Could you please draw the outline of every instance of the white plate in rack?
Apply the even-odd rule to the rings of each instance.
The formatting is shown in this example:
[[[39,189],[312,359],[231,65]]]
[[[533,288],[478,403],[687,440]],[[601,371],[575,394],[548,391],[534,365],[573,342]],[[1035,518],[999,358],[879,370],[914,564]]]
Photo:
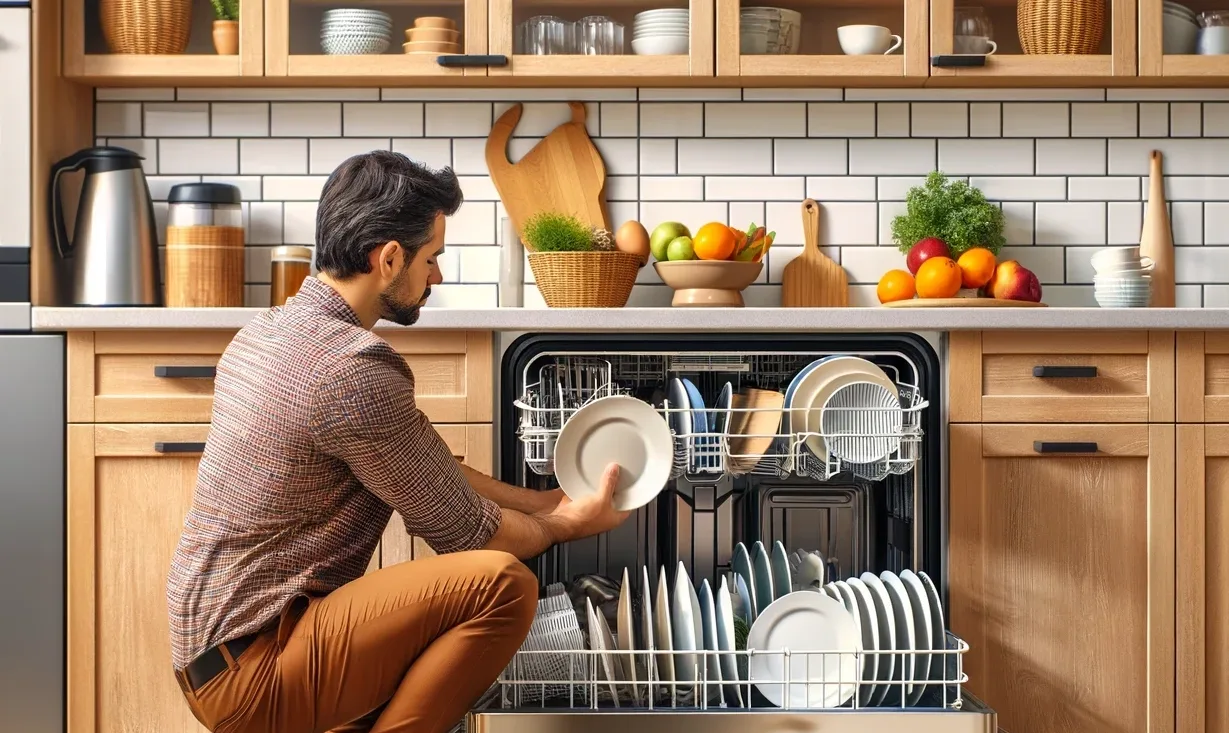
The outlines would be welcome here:
[[[735,652],[735,630],[732,597],[725,577],[723,575],[716,597],[717,623],[717,637],[719,650],[723,652]],[[726,682],[725,697],[727,705],[743,708],[741,689],[737,661],[734,654],[722,654],[720,659],[721,663],[722,678]]]
[[[606,466],[612,462],[621,465],[613,502],[615,508],[624,511],[637,509],[649,503],[665,487],[674,461],[669,428],[658,412],[644,401],[625,395],[614,395],[595,400],[580,408],[562,428],[554,450],[556,478],[566,495],[574,500],[596,493]]]
[[[718,639],[718,621],[716,605],[708,579],[704,578],[698,593],[702,632],[700,641],[702,650],[710,652],[721,651]],[[726,702],[722,685],[723,675],[719,655],[705,654],[703,664],[706,669],[708,686],[708,699],[719,703],[724,706]]]
[[[695,591],[683,565],[680,562],[675,578],[675,584],[671,610],[671,619],[675,657],[675,671],[676,679],[681,682],[693,682],[701,678],[697,666],[699,657],[693,652],[698,650],[696,630],[700,627],[698,600],[693,602]],[[691,686],[680,686],[679,693],[684,694],[691,690]]]
[[[661,567],[653,613],[656,622],[655,626],[656,648],[664,653],[657,654],[657,665],[660,680],[664,683],[673,683],[675,679],[673,655],[669,653],[673,648],[672,639],[673,635],[669,599],[668,584],[665,566]],[[665,687],[668,694],[673,690],[672,684]]]
[[[905,569],[898,577],[904,588],[912,609],[914,623],[915,647],[918,652],[915,667],[915,675],[917,680],[930,680],[931,655],[921,653],[933,649],[932,628],[929,610],[929,604],[924,586],[911,570]],[[927,685],[915,683],[912,694],[908,697],[908,705],[912,706],[917,704],[925,692]]]
[[[819,592],[800,592],[786,595],[766,607],[749,631],[746,648],[766,651],[791,650],[788,699],[791,708],[836,708],[849,701],[856,692],[857,654],[861,649],[861,641],[853,619],[841,603]],[[778,707],[784,707],[785,658],[783,654],[757,654],[751,658],[751,678],[760,692],[769,702]],[[809,659],[806,651],[837,652]]]
[[[870,592],[875,611],[875,616],[878,623],[878,649],[887,653],[898,650],[893,606],[887,590],[880,578],[872,573],[866,572],[860,576],[860,580]],[[900,665],[898,656],[890,654],[879,654],[878,660],[877,680],[881,683],[876,688],[871,699],[870,705],[879,705],[887,698],[890,687],[889,683],[893,678]]]
[[[929,605],[932,628],[932,649],[938,652],[946,652],[947,647],[946,638],[946,629],[941,600],[937,590],[931,578],[924,572],[919,571],[915,574],[924,587]],[[932,656],[930,675],[930,680],[943,683],[947,678],[946,662],[948,658],[946,654],[940,653]]]
[[[863,650],[869,653],[880,650],[879,628],[874,601],[870,590],[859,578],[851,577],[844,583],[852,593],[857,603],[860,619],[859,627],[862,634]],[[870,705],[877,688],[880,658],[878,654],[864,654],[864,665],[862,677],[862,684],[859,689],[859,704],[863,706]]]
[[[600,665],[600,672],[608,683],[608,688],[614,700],[614,704],[618,708],[618,694],[615,683],[627,679],[617,655],[605,653],[616,649],[611,632],[603,614],[595,611],[589,598],[585,597],[587,611],[590,646],[591,650],[599,653]]]
[[[903,692],[907,704],[915,686],[911,683],[918,677],[917,659],[914,653],[917,648],[912,607],[903,584],[895,574],[886,570],[879,576],[891,600],[895,620],[896,649],[903,653],[898,661],[898,668],[893,680],[905,681]],[[892,706],[901,706],[901,685],[897,684],[892,686],[885,699],[885,703]]]
[[[626,566],[623,572],[617,609],[617,642],[619,650],[625,652],[633,652],[636,648],[637,641],[632,610],[632,591],[629,580],[629,572]],[[641,696],[641,687],[638,683],[637,660],[635,656],[629,653],[620,655],[621,663],[629,681],[633,700],[638,703]]]
[[[791,592],[793,587],[788,558],[783,543],[779,540],[774,542],[770,564],[771,565],[774,600]]]
[[[757,540],[754,544],[751,557],[753,566],[757,618],[776,598],[773,586],[773,575],[769,555],[763,543]]]
[[[732,561],[732,569],[742,580],[746,586],[744,595],[744,588],[740,587],[735,588],[743,599],[745,609],[744,620],[750,625],[754,620],[758,610],[756,591],[755,575],[750,556],[744,543],[740,542],[736,544]]]

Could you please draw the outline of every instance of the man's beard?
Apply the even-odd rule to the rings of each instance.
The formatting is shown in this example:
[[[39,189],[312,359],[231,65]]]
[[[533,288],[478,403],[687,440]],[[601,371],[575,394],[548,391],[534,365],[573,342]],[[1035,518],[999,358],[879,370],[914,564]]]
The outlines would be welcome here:
[[[421,300],[414,304],[407,304],[399,301],[389,294],[395,291],[400,284],[400,278],[396,278],[386,291],[380,294],[380,298],[383,308],[382,318],[402,326],[411,326],[419,319],[422,305],[430,295],[430,287],[425,290]]]

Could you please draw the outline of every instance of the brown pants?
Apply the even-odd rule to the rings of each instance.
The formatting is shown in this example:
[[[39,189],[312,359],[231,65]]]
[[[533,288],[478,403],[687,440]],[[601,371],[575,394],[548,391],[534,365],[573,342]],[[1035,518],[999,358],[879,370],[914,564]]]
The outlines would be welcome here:
[[[535,614],[538,585],[535,577],[516,557],[503,552],[475,551],[406,562],[365,575],[326,596],[296,599],[283,613],[277,630],[264,633],[220,674],[186,697],[197,719],[214,733],[320,733],[327,731],[386,733],[444,733],[459,721],[478,697],[493,683],[525,639]]]

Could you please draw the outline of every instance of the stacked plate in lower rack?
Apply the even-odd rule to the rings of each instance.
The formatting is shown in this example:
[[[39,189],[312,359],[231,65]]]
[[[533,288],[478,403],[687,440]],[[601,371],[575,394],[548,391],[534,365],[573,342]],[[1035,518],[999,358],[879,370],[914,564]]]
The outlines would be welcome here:
[[[600,702],[617,707],[694,707],[823,709],[857,707],[950,707],[956,702],[962,677],[955,656],[968,648],[946,634],[941,599],[928,575],[911,571],[871,573],[838,581],[832,565],[812,551],[787,551],[778,541],[770,555],[759,541],[751,552],[739,542],[732,563],[733,570],[711,585],[707,578],[695,585],[681,562],[671,578],[663,566],[654,586],[643,566],[635,583],[625,568],[621,583],[586,576],[573,589],[575,611],[540,607],[531,635],[501,682],[515,688],[520,700],[566,697],[581,703],[580,690],[592,691]],[[579,643],[580,625],[587,631],[588,645]],[[526,658],[547,656],[531,664]]]

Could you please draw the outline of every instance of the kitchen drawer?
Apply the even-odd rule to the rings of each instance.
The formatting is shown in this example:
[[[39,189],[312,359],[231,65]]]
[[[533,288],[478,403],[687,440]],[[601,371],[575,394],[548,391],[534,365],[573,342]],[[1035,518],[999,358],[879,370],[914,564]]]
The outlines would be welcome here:
[[[68,345],[68,410],[70,422],[98,422],[201,423],[210,421],[213,401],[213,370],[235,331],[109,331],[69,333]],[[492,420],[493,384],[492,337],[489,332],[389,331],[380,333],[403,355],[415,375],[418,405],[433,422],[480,423]]]
[[[1121,332],[1041,332],[986,331],[951,333],[948,354],[950,421],[955,422],[1166,422],[1174,420],[1174,332],[1125,331]]]
[[[1190,331],[1177,334],[1177,361],[1178,373],[1176,391],[1177,421],[1191,423],[1229,423],[1229,331]]]

